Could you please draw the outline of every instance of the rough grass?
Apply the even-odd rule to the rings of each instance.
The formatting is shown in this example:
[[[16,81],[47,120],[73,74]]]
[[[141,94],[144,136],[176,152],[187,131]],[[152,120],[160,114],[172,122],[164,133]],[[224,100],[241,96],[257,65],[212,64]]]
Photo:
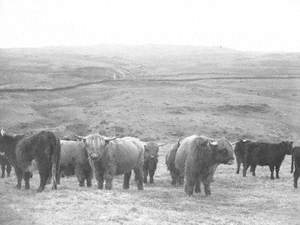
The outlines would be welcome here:
[[[300,198],[299,190],[295,190],[292,186],[292,178],[289,173],[290,157],[287,158],[281,170],[281,179],[270,180],[268,167],[257,167],[257,177],[252,177],[249,173],[247,178],[235,174],[235,166],[220,166],[217,170],[212,188],[212,196],[206,197],[203,192],[188,198],[183,191],[183,187],[171,187],[169,175],[164,164],[164,155],[169,146],[161,149],[157,174],[153,185],[147,184],[144,191],[138,191],[133,180],[129,190],[122,190],[122,177],[117,177],[114,181],[114,189],[110,191],[97,189],[95,180],[92,188],[79,187],[75,177],[63,178],[57,190],[53,192],[49,184],[43,193],[35,193],[38,186],[38,177],[36,173],[31,183],[31,190],[18,190],[14,188],[16,181],[15,177],[7,178],[0,183],[1,224],[77,224],[250,224],[298,224],[299,220]]]

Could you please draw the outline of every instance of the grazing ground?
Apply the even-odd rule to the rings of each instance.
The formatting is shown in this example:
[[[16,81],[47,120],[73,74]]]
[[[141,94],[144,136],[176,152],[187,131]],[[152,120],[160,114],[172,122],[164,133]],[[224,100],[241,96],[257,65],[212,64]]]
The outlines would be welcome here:
[[[93,48],[76,48],[14,49],[0,50],[0,125],[10,133],[30,133],[45,129],[54,131],[60,138],[97,132],[111,136],[132,136],[167,144],[160,149],[159,164],[154,185],[146,185],[144,191],[138,191],[133,182],[129,191],[122,190],[122,177],[117,177],[114,182],[114,191],[97,191],[95,179],[92,188],[79,188],[75,177],[63,178],[57,191],[51,191],[48,185],[45,192],[37,194],[38,175],[34,174],[30,191],[14,189],[16,181],[14,176],[0,180],[0,224],[165,224],[300,224],[300,192],[292,187],[292,177],[290,173],[290,156],[286,157],[281,170],[281,179],[272,181],[269,178],[269,168],[257,167],[257,177],[253,177],[249,174],[247,178],[235,174],[235,166],[220,166],[215,175],[215,181],[212,185],[212,196],[206,198],[203,193],[188,198],[180,187],[171,187],[169,174],[164,164],[164,156],[178,138],[197,133],[217,138],[224,136],[233,141],[243,138],[276,142],[283,140],[292,140],[299,146],[300,127],[300,54],[268,54],[239,52],[228,49],[164,46],[143,46],[137,47],[115,46],[98,46]]]

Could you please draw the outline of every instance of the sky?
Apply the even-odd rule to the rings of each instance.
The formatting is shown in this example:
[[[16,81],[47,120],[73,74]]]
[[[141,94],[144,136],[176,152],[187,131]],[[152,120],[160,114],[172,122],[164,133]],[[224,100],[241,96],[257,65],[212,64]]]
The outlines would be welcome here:
[[[273,51],[300,52],[300,0],[186,0],[78,0],[0,0],[0,48],[25,47],[93,45],[98,44],[127,44],[131,45],[150,44],[190,45],[209,46],[221,46],[239,50],[273,52]]]

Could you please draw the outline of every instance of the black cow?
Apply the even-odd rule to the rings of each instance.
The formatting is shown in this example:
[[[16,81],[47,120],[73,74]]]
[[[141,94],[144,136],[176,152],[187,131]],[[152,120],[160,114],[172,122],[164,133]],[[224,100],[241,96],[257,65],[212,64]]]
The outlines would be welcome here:
[[[56,189],[59,182],[59,173],[60,151],[60,145],[59,141],[53,133],[47,131],[43,131],[33,135],[25,137],[24,135],[11,136],[1,133],[0,142],[0,150],[5,153],[5,155],[14,167],[18,182],[17,183],[17,188],[20,189],[23,177],[25,181],[25,189],[30,189],[29,181],[32,176],[32,165],[33,159],[36,163],[39,171],[40,177],[40,185],[37,192],[43,191],[47,181],[52,173],[53,183],[52,189]]]
[[[5,130],[1,129],[0,138],[0,149],[1,157],[5,158],[9,163],[9,164],[15,168],[16,174],[18,170],[18,165],[16,159],[15,149],[18,142],[23,138],[24,138],[24,135],[8,135],[3,131]],[[30,173],[26,174],[26,177],[31,177],[32,175],[33,174]],[[2,166],[2,175],[4,172],[4,170]],[[9,174],[8,172],[7,170],[7,174]]]
[[[246,147],[249,142],[250,144],[250,141],[248,140],[241,140],[237,142],[236,142],[234,150],[235,155],[236,159],[237,167],[236,173],[239,174],[241,164],[243,163],[245,152]]]
[[[0,152],[0,163],[2,172],[1,177],[2,178],[6,177],[5,176],[5,170],[8,178],[10,175],[11,170],[11,166],[9,162],[4,153],[1,154]]]
[[[243,174],[245,178],[248,167],[251,166],[251,171],[255,177],[255,169],[257,165],[264,166],[269,166],[271,173],[270,179],[274,179],[274,168],[276,168],[276,178],[279,178],[279,172],[281,164],[286,154],[290,155],[292,152],[292,142],[285,141],[275,144],[276,143],[253,142],[247,143],[245,151],[243,165],[244,163]]]
[[[293,173],[294,177],[294,188],[297,188],[298,186],[297,184],[299,176],[300,176],[300,147],[294,147],[292,152],[292,156],[291,173],[292,173],[295,166],[294,175]]]

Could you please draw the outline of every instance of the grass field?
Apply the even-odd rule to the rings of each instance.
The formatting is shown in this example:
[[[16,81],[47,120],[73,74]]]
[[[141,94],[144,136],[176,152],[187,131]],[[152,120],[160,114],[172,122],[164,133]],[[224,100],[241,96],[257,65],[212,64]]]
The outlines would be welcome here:
[[[117,177],[114,182],[114,191],[97,191],[95,179],[92,188],[79,188],[75,178],[63,178],[57,191],[51,191],[48,185],[45,192],[37,194],[38,176],[34,176],[30,191],[14,189],[16,181],[15,176],[0,180],[0,224],[300,224],[300,192],[292,187],[292,177],[290,173],[290,156],[286,157],[281,170],[281,178],[272,182],[269,178],[269,168],[258,167],[256,177],[249,176],[245,178],[235,174],[235,165],[218,167],[212,187],[212,196],[206,198],[203,193],[188,198],[180,187],[171,187],[170,177],[164,164],[164,156],[178,138],[196,133],[218,138],[224,136],[233,141],[242,138],[270,141],[292,140],[299,146],[300,122],[300,54],[271,54],[240,52],[228,49],[166,46],[97,46],[87,48],[1,49],[0,54],[0,125],[10,133],[28,133],[45,129],[53,131],[61,137],[86,134],[100,131],[103,135],[132,136],[167,144],[160,149],[159,163],[154,185],[146,185],[145,191],[138,191],[133,182],[127,191],[121,189],[122,177]]]

